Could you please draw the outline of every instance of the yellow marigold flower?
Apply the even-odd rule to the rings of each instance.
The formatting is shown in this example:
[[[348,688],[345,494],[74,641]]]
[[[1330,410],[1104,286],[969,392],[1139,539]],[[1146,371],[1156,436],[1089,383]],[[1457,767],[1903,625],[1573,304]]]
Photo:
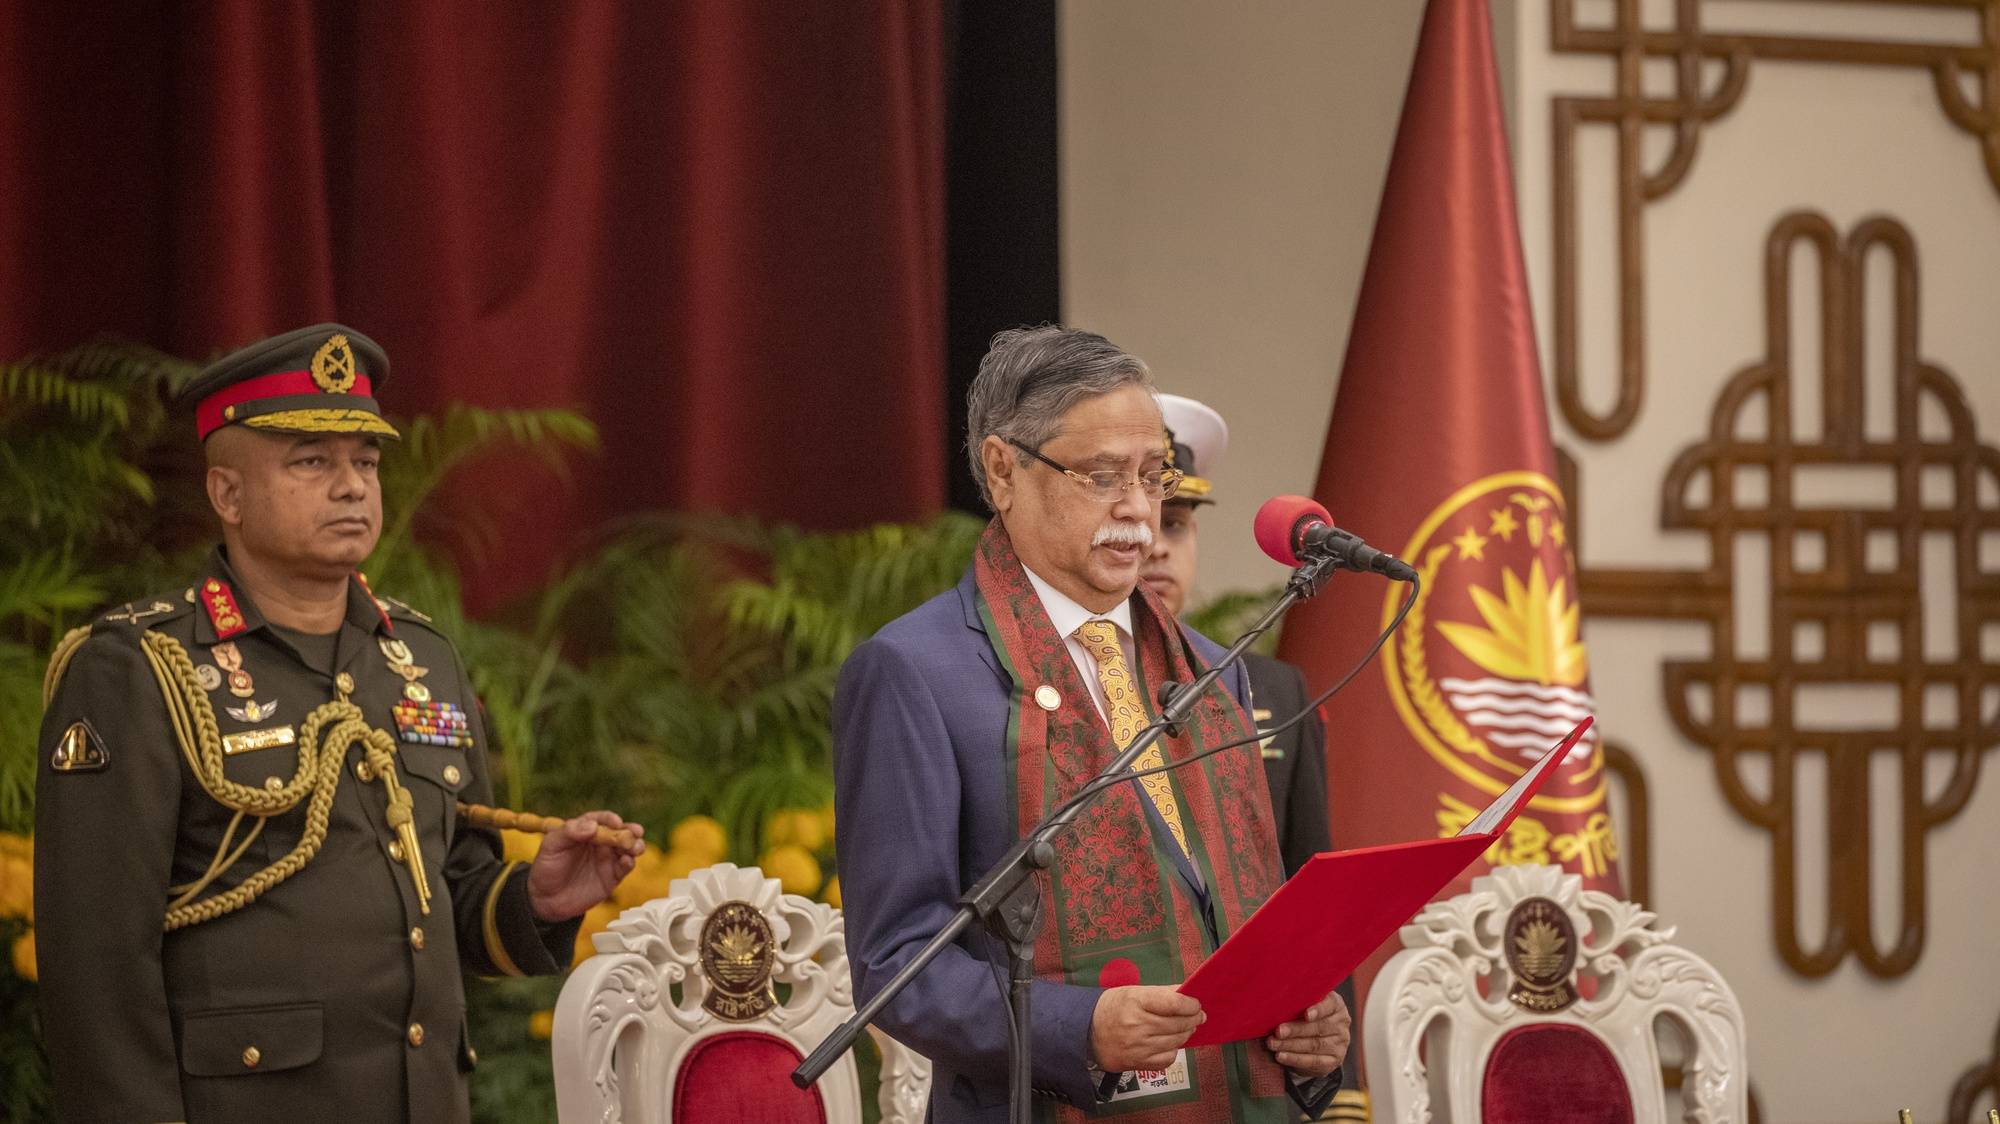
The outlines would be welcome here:
[[[532,1013],[529,1020],[529,1032],[533,1038],[540,1040],[548,1040],[552,1037],[554,1013],[552,1009],[544,1009]]]
[[[818,862],[810,852],[795,844],[783,844],[767,850],[758,862],[765,875],[779,879],[783,892],[807,896],[811,895],[821,886],[822,872]]]
[[[532,862],[538,853],[543,836],[540,832],[529,832],[511,828],[503,828],[500,832],[503,844],[503,855],[507,862]]]
[[[821,895],[821,900],[837,909],[842,907],[840,880],[837,875],[829,879]]]
[[[672,881],[687,874],[696,865],[693,857],[681,851],[664,852],[649,844],[636,861],[633,869],[615,890],[613,899],[620,908],[630,908],[647,901],[669,896]]]
[[[817,852],[824,847],[829,837],[824,818],[820,812],[808,809],[782,809],[773,813],[766,823],[766,841],[769,846],[795,845],[809,852]]]
[[[0,832],[0,857],[12,857],[32,860],[33,844],[32,837],[10,832]]]
[[[726,831],[714,817],[698,814],[689,816],[677,823],[670,833],[669,844],[671,850],[687,852],[698,860],[696,866],[707,865],[724,860],[727,853]]]
[[[584,913],[573,951],[573,966],[580,963],[595,953],[592,937],[598,933],[605,931],[621,912],[618,906],[612,902],[603,902]]]
[[[0,919],[22,918],[32,922],[34,915],[33,888],[33,865],[30,859],[12,856],[0,857]]]
[[[14,972],[21,978],[31,981],[38,979],[34,931],[30,930],[17,938],[12,947],[12,961]]]

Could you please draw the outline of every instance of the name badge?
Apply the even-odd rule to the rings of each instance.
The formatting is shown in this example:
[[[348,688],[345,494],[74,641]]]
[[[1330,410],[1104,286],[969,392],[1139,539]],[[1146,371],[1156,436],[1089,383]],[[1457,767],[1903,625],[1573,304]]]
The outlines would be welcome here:
[[[294,728],[287,725],[226,735],[223,739],[223,751],[226,757],[252,751],[295,744],[296,736]]]
[[[1274,745],[1274,736],[1266,734],[1259,742],[1260,753],[1263,759],[1268,760],[1283,759],[1285,752],[1283,748]],[[1258,725],[1260,734],[1265,733],[1263,724],[1273,719],[1273,712],[1265,708],[1255,708],[1252,713],[1253,719]]]

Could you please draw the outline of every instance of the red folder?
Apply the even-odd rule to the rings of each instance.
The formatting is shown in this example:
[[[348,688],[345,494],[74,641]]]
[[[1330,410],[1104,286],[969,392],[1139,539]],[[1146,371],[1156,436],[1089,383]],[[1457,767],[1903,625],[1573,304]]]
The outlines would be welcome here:
[[[1186,1044],[1196,1046],[1265,1037],[1283,1022],[1293,1020],[1322,998],[1504,833],[1509,825],[1593,722],[1587,717],[1542,759],[1455,836],[1315,855],[1178,988],[1201,1001],[1207,1018]]]

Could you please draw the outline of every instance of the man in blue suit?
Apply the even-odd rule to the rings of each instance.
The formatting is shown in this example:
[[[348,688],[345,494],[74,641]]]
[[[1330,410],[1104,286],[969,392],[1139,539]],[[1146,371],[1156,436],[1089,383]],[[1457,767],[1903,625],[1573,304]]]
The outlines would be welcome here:
[[[996,516],[961,583],[882,629],[843,666],[834,704],[839,861],[855,990],[865,1001],[947,922],[960,895],[1032,824],[1098,773],[1153,715],[1159,685],[1191,678],[1222,654],[1214,644],[1181,628],[1137,576],[1181,473],[1168,465],[1161,415],[1145,364],[1093,333],[1044,326],[998,334],[969,392],[968,447],[975,476]],[[1141,768],[1247,738],[1246,744],[1104,793],[1060,841],[1054,868],[1040,880],[1045,921],[1035,952],[1033,1079],[1041,1118],[1076,1119],[1100,1104],[1136,1121],[1280,1121],[1319,1111],[1334,1095],[1352,1029],[1345,1005],[1333,994],[1259,1041],[1186,1048],[1204,1014],[1174,988],[1275,889],[1283,874],[1241,667],[1234,667],[1181,730],[1138,761]],[[1005,1119],[1007,1019],[1000,954],[975,930],[934,962],[879,1018],[884,1030],[934,1060],[933,1121]]]

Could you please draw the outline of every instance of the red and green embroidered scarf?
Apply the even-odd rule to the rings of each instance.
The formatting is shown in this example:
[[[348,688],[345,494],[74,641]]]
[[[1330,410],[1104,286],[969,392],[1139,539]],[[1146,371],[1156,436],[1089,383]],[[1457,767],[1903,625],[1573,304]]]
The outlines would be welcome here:
[[[1056,863],[1042,882],[1044,922],[1035,953],[1040,977],[1097,987],[1106,966],[1121,960],[1134,963],[1144,984],[1172,985],[1184,980],[1211,950],[1194,901],[1174,870],[1176,842],[1146,814],[1137,784],[1126,784],[1100,794],[1058,843]],[[1019,830],[1024,833],[1108,766],[1119,751],[997,518],[983,534],[973,563],[981,613],[995,653],[1012,679],[1007,747]],[[1283,881],[1271,803],[1255,741],[1171,773],[1190,849],[1207,887],[1218,929],[1225,940]],[[1295,1120],[1284,1073],[1260,1041],[1184,1050],[1185,1087],[1117,1101],[1097,1112],[1148,1123]],[[1137,668],[1150,709],[1164,681],[1190,682],[1205,666],[1160,601],[1142,587],[1133,605]],[[1243,708],[1218,683],[1178,735],[1160,743],[1168,761],[1184,760],[1202,749],[1247,736],[1255,729]],[[1041,1118],[1081,1121],[1080,1110],[1042,1105]],[[1052,686],[1060,703],[1049,711],[1036,698]]]

